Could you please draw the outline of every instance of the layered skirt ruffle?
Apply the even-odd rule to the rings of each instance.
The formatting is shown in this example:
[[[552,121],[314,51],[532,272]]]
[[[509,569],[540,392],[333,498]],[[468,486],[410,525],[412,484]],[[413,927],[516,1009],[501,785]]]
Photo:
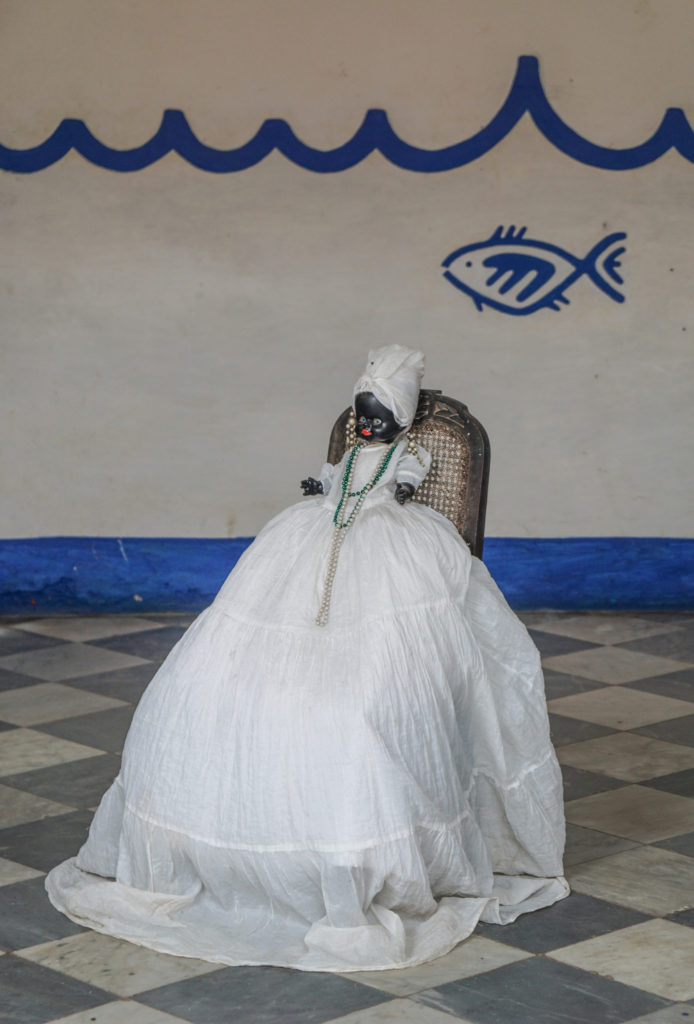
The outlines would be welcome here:
[[[236,566],[212,606],[200,615],[164,662],[140,702],[125,744],[121,773],[104,796],[80,853],[48,874],[47,890],[54,905],[80,924],[172,954],[231,964],[267,964],[339,972],[411,966],[443,954],[473,931],[479,919],[503,924],[568,894],[561,867],[564,831],[560,772],[550,744],[539,656],[525,629],[509,608],[482,563],[472,558],[450,523],[422,505],[398,506],[389,494],[365,507],[342,547],[327,627],[315,626],[332,534],[332,514],[322,498],[294,505],[270,522]]]

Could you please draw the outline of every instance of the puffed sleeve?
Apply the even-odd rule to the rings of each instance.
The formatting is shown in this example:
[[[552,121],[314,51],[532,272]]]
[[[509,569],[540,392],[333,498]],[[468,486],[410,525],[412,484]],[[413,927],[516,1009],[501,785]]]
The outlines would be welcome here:
[[[327,495],[332,487],[337,471],[338,467],[329,463],[325,463],[322,468],[318,477],[323,487],[323,494]]]
[[[400,458],[396,469],[395,478],[397,483],[409,483],[416,489],[424,479],[431,465],[431,456],[429,452],[417,444],[417,455],[410,454],[407,450]]]

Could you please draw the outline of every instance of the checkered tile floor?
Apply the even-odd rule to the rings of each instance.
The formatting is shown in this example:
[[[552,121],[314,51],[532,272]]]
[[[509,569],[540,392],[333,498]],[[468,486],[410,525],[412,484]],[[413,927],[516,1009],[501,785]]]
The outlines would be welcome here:
[[[477,1024],[597,1024],[694,1022],[694,615],[535,614],[523,616],[543,654],[553,735],[564,772],[568,826],[567,873],[574,892],[567,900],[504,927],[485,925],[445,958],[410,970],[342,976],[303,973],[274,968],[229,968],[155,953],[78,927],[53,910],[43,892],[43,874],[82,845],[94,807],[117,771],[122,743],[135,704],[155,669],[191,619],[185,616],[62,618],[0,621],[0,949],[0,1021],[15,1024],[172,1024],[324,1024],[449,1024],[453,1020]]]

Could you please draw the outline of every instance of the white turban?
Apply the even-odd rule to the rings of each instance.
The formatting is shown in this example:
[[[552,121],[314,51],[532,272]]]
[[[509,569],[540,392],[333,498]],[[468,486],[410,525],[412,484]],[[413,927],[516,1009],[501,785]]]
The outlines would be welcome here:
[[[367,364],[364,374],[358,379],[354,389],[354,396],[369,391],[385,406],[392,412],[397,423],[404,427],[409,426],[413,421],[417,408],[420,385],[424,371],[424,355],[419,351],[415,351],[396,344],[391,344],[369,352]]]

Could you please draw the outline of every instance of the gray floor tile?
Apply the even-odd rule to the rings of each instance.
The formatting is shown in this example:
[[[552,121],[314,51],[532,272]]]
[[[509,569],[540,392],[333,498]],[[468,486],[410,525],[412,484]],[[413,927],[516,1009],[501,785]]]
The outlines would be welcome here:
[[[694,625],[694,610],[688,611],[682,611],[666,610],[660,611],[652,610],[654,611],[639,612],[639,617],[656,623],[661,622],[687,627]]]
[[[9,950],[16,950],[80,932],[84,930],[53,908],[46,895],[43,875],[30,880],[0,887],[0,947]]]
[[[239,1024],[320,1024],[334,1018],[387,1001],[389,997],[383,992],[332,974],[303,972],[271,967],[236,967],[223,969],[211,974],[165,986],[137,996],[137,1000],[161,1010],[175,1014],[194,1024],[220,1024],[227,1021]]]
[[[566,802],[582,797],[616,788],[624,784],[622,781],[589,771],[571,767],[563,764],[561,768],[563,780],[564,798]]]
[[[121,753],[134,710],[132,704],[121,707],[44,724],[37,726],[37,730],[64,739],[113,753]]]
[[[0,692],[25,686],[35,686],[37,681],[35,677],[21,674],[20,673],[4,669],[0,669]]]
[[[416,1001],[465,1018],[478,1024],[587,1024],[620,1024],[636,1016],[668,1006],[668,1001],[633,988],[542,957],[536,957],[458,982],[454,982],[412,997]]]
[[[686,856],[694,857],[694,831],[689,833],[659,842],[656,845],[661,848],[685,855]]]
[[[183,627],[170,625],[158,628],[154,628],[150,631],[118,637],[114,637],[96,641],[91,645],[96,647],[147,659],[152,661],[159,662],[163,661],[173,647],[185,632]]]
[[[651,637],[630,641],[620,646],[621,648],[657,656],[669,658],[694,664],[694,628],[686,628]]]
[[[516,613],[518,617],[525,625],[527,629],[534,628],[547,628],[547,624],[554,625],[560,622],[568,613],[550,610],[522,610]]]
[[[686,669],[662,676],[658,676],[636,681],[629,684],[632,689],[641,690],[681,700],[686,700],[694,702],[694,669]]]
[[[597,860],[635,847],[637,844],[633,841],[581,826],[567,823],[566,828],[566,847],[564,857],[564,863],[565,867]]]
[[[97,757],[66,763],[2,778],[4,784],[53,800],[59,800],[73,807],[86,809],[95,806],[118,773],[120,766],[120,756],[113,754],[104,754]]]
[[[690,908],[671,915],[669,915],[667,919],[679,924],[694,928],[694,908]]]
[[[580,650],[585,650],[597,646],[596,644],[572,637],[530,628],[529,633],[540,653],[543,658],[557,655],[566,654]]]
[[[58,639],[38,636],[3,625],[0,629],[0,657],[57,646],[63,642]]]
[[[0,990],[2,997],[0,1008],[0,1023],[5,1024],[43,1024],[61,1017],[112,1001],[110,994],[42,967],[12,956],[0,957]]]
[[[648,920],[648,915],[576,892],[548,908],[523,915],[516,921],[508,925],[498,925],[484,924],[478,925],[477,934],[535,953],[542,953]]]
[[[608,727],[557,714],[549,713],[551,741],[557,747],[609,735],[615,731]]]
[[[644,785],[679,795],[689,797],[694,797],[694,769],[690,769],[663,776],[644,782]]]
[[[144,664],[122,669],[66,680],[70,686],[137,704],[144,691],[156,672],[157,665],[146,661]]]
[[[69,814],[0,830],[0,856],[24,865],[46,872],[59,863],[77,853],[81,845],[85,842],[93,814],[86,811],[76,811]]]
[[[200,612],[192,612],[188,613],[172,613],[150,614],[142,616],[142,618],[165,625],[172,625],[187,628],[199,616]]]
[[[682,717],[645,726],[634,730],[640,734],[671,742],[690,746],[694,746],[694,715]]]
[[[603,687],[601,682],[547,669],[544,672],[545,690],[547,701],[557,699],[581,692],[585,692]]]

